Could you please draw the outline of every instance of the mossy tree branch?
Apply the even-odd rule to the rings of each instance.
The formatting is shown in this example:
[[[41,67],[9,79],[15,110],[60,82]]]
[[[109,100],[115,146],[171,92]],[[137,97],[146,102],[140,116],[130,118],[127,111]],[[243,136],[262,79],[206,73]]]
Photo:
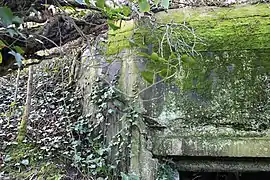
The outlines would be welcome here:
[[[24,112],[21,120],[20,125],[18,129],[18,133],[17,140],[20,144],[23,141],[27,132],[27,122],[28,120],[31,107],[32,92],[33,76],[33,66],[31,66],[30,65],[28,74],[29,72],[27,87],[27,94],[25,106]]]

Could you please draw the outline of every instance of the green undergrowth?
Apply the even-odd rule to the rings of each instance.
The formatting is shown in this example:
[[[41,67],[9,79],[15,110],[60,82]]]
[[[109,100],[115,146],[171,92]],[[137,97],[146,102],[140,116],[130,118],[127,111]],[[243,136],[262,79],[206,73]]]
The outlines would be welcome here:
[[[49,180],[56,180],[61,179],[61,175],[63,172],[63,168],[60,167],[55,161],[45,157],[42,150],[35,146],[30,144],[23,143],[19,144],[15,144],[8,147],[5,151],[4,155],[3,164],[0,169],[1,173],[0,180],[2,176],[7,177],[14,179],[36,179],[40,180],[44,179]]]
[[[175,169],[169,164],[165,162],[161,163],[163,164],[159,164],[158,171],[158,175],[157,180],[174,180],[175,178]]]

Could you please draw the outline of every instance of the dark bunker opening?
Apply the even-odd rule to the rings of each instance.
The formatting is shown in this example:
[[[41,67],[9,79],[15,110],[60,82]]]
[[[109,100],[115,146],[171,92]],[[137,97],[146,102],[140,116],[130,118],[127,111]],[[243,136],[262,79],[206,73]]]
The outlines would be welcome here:
[[[182,180],[270,180],[270,172],[179,172],[179,179]]]

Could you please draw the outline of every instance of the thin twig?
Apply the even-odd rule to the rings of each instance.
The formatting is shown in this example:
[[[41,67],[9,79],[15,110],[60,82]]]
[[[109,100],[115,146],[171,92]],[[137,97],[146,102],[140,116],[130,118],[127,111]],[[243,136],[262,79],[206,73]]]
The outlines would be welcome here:
[[[157,83],[154,83],[147,87],[138,92],[138,95],[142,94],[143,92],[152,87],[167,80],[170,79],[176,75],[176,73],[172,74],[172,75],[165,78],[161,80],[156,82]]]
[[[18,88],[19,83],[20,71],[21,71],[20,68],[18,68],[16,80],[16,85],[14,97],[14,100],[15,104],[17,100]]]

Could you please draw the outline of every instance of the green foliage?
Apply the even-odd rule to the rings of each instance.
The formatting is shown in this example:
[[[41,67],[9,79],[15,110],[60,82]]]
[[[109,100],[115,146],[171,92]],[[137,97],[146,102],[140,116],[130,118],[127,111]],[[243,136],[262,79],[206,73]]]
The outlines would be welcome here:
[[[42,82],[46,81],[46,91],[38,90],[34,95],[32,101],[34,105],[28,121],[28,133],[23,142],[34,144],[41,156],[61,160],[64,167],[68,169],[71,168],[81,173],[85,176],[92,177],[111,177],[113,172],[118,165],[117,162],[121,161],[122,153],[115,157],[115,164],[110,164],[107,159],[112,147],[118,148],[122,142],[123,139],[121,134],[117,135],[112,144],[114,145],[105,144],[104,136],[108,119],[118,113],[118,109],[123,108],[123,104],[120,96],[110,87],[103,82],[97,81],[90,96],[96,111],[90,114],[82,115],[81,98],[79,91],[75,91],[74,87],[62,88],[63,83],[67,83],[65,78],[61,78],[62,72],[64,77],[68,77],[68,69],[62,68],[68,66],[61,61],[61,64],[48,64],[42,67],[39,76],[36,77],[34,84],[37,84],[37,89],[41,89],[44,85]],[[8,118],[4,113],[0,120],[0,133],[5,135],[0,137],[0,148],[5,150],[8,154],[11,153],[11,149],[7,148],[14,139],[9,137],[10,134],[16,134],[17,128],[17,124],[21,114],[15,113]],[[20,159],[21,164],[26,165],[33,166],[31,159]],[[20,105],[24,103],[25,97],[18,98],[16,109],[22,109]],[[11,125],[6,124],[10,118]],[[6,92],[11,90],[2,89]],[[53,111],[54,114],[47,113]],[[2,103],[0,98],[0,106]]]
[[[14,56],[19,68],[22,67],[22,60],[24,59],[22,55],[19,53],[12,50],[8,53]],[[17,46],[16,46],[18,50],[19,50],[22,52],[20,47],[20,50],[19,48],[18,46]]]
[[[27,125],[26,124],[26,120],[24,116],[23,116],[18,129],[18,134],[17,141],[20,143],[22,143],[25,138],[26,134]]]
[[[6,45],[1,39],[0,42],[0,48],[3,49],[1,48],[6,47]]]
[[[94,6],[93,5],[100,9],[108,18],[110,20],[120,20],[123,18],[127,17],[131,15],[131,8],[128,6],[120,6],[112,7],[108,6],[105,4],[105,0],[99,0],[95,1],[95,4],[93,4],[88,0],[87,1],[81,0],[74,0],[78,3],[81,4],[85,4],[90,6]],[[148,11],[150,10],[150,6],[147,0],[142,0],[145,1],[149,6]],[[108,25],[111,26],[113,26],[112,25],[111,21],[108,21]],[[112,29],[116,30],[113,28],[112,28]],[[114,1],[113,3],[115,3]]]
[[[125,17],[129,17],[130,16],[132,12],[130,7],[126,6],[122,6],[122,8],[121,6],[122,12]]]
[[[121,176],[122,180],[139,180],[139,177],[136,175],[131,174],[127,175],[127,174],[121,172]]]
[[[14,17],[12,12],[10,8],[4,7],[0,7],[0,18],[4,26],[6,27],[14,23],[14,21],[13,21],[15,17]],[[16,18],[15,21],[16,23],[18,20],[18,18]]]
[[[95,134],[95,124],[91,123],[88,118],[83,118],[81,117],[71,128],[74,138],[71,142],[72,146],[72,150],[68,153],[73,153],[73,161],[72,166],[79,168],[83,173],[89,175],[94,176],[98,175],[101,176],[101,175],[106,177],[110,176],[111,167],[107,163],[107,156],[109,149],[102,145],[103,140],[103,136],[100,134]],[[101,116],[98,117],[101,118]]]
[[[22,55],[24,54],[24,50],[19,46],[14,46],[13,49],[18,53]],[[1,45],[0,44],[0,46],[1,46]]]
[[[129,107],[124,110],[126,122],[122,130],[114,138],[111,147],[104,143],[105,139],[104,135],[108,118],[122,110],[124,106],[123,99],[115,92],[113,88],[103,85],[98,85],[91,95],[93,103],[96,109],[92,114],[83,115],[81,105],[82,95],[73,87],[65,87],[66,83],[64,77],[68,77],[67,67],[71,64],[60,65],[48,64],[48,70],[39,71],[37,77],[42,78],[36,80],[37,90],[33,102],[36,106],[31,113],[29,128],[29,135],[23,132],[23,136],[31,138],[25,138],[24,142],[33,143],[36,148],[28,149],[32,154],[27,154],[25,148],[18,147],[23,153],[16,151],[14,154],[12,149],[7,149],[9,155],[23,154],[23,157],[9,159],[8,154],[6,162],[10,162],[10,167],[14,165],[20,171],[30,168],[34,170],[38,169],[38,172],[45,177],[49,176],[49,169],[53,170],[57,169],[54,165],[50,166],[44,166],[43,161],[37,162],[45,156],[52,158],[60,157],[68,164],[70,164],[84,174],[94,177],[109,177],[114,169],[116,169],[125,156],[127,162],[130,157],[131,127],[136,125],[136,121],[141,113],[139,108],[134,108],[132,105],[124,104]],[[156,73],[165,78],[173,74],[174,70],[178,63],[171,64],[171,61],[177,57],[164,57],[159,53],[154,52],[148,56],[152,64],[157,66],[156,72],[145,71],[144,77],[150,83],[154,83],[154,74]],[[121,27],[114,24],[115,21],[129,16],[132,14],[130,7],[124,6],[116,8],[105,7],[104,1],[97,1],[96,6],[101,9],[108,18],[108,24],[112,30],[117,30]],[[0,13],[1,22],[5,25],[5,32],[12,37],[18,36],[24,38],[17,27],[24,22],[18,17],[13,15],[10,9],[2,7]],[[20,66],[22,62],[24,52],[24,48],[15,44],[11,46],[0,40],[1,48],[6,46],[10,47],[10,54],[12,54]],[[10,128],[12,133],[14,133],[16,118],[14,114],[20,118],[20,114],[15,113],[7,117],[6,114],[2,114],[3,119],[11,119],[13,128],[8,124],[3,126]],[[108,156],[113,147],[120,151],[116,156],[116,164],[109,164],[107,160]],[[150,3],[146,0],[141,0],[137,2],[142,13],[150,11]],[[122,178],[133,179],[139,179],[135,176],[122,174]],[[5,146],[12,141],[5,137],[3,142]],[[78,3],[90,5],[90,1],[83,1],[77,0]],[[14,105],[16,109],[22,109],[19,101],[18,104]],[[87,13],[82,10],[82,14],[77,16],[83,16]],[[59,172],[53,172],[57,177]],[[67,9],[75,9],[70,7],[64,7]],[[23,122],[21,126],[27,126]],[[6,170],[11,174],[12,170]],[[43,85],[39,83],[46,81]],[[2,129],[7,130],[0,125]],[[169,70],[165,69],[169,66]],[[46,88],[46,92],[42,90]],[[21,178],[25,178],[24,174]]]
[[[60,177],[64,170],[61,168],[54,162],[48,158],[45,158],[43,152],[39,148],[32,145],[22,143],[20,144],[13,144],[9,145],[5,151],[5,153],[2,166],[0,168],[1,171],[0,178],[9,177],[15,179],[26,179],[32,176],[38,178],[36,179],[43,178],[50,179],[52,180]]]
[[[150,10],[150,5],[147,0],[138,0],[139,7],[141,12],[149,12]]]
[[[115,25],[114,21],[112,20],[108,20],[108,24],[110,28],[111,29],[115,31],[116,30],[120,29],[120,26]]]
[[[83,4],[85,4],[85,1],[83,0],[75,0],[76,2],[82,5]],[[88,2],[89,2],[89,1],[88,0]]]
[[[74,87],[62,88],[62,85],[66,80],[61,78],[62,72],[64,77],[68,77],[67,73],[68,69],[63,68],[68,64],[62,64],[62,60],[60,64],[53,65],[48,63],[49,68],[42,67],[41,75],[37,76],[34,83],[37,84],[37,89],[41,89],[44,86],[42,82],[46,81],[46,91],[38,91],[34,94],[32,103],[35,105],[30,115],[28,123],[28,134],[23,142],[33,143],[44,157],[61,160],[64,167],[74,169],[88,177],[106,177],[111,178],[115,176],[120,176],[120,170],[121,162],[124,158],[126,162],[130,154],[125,155],[130,135],[129,127],[125,128],[115,136],[109,144],[105,143],[107,123],[114,123],[109,121],[111,117],[116,116],[121,109],[129,115],[123,117],[126,117],[128,126],[135,119],[139,117],[132,107],[124,109],[125,100],[111,87],[101,80],[97,80],[93,87],[93,91],[89,96],[95,111],[89,114],[82,115],[81,99],[82,97],[79,92],[74,89]],[[114,149],[119,149],[114,157],[114,161],[108,162],[108,154]],[[7,123],[6,119],[10,118],[12,125],[17,122],[13,115],[10,117],[4,117],[4,125]],[[7,136],[10,128],[1,128],[9,126],[1,126],[0,130]],[[1,149],[13,140],[7,137],[1,143],[5,142]],[[22,163],[32,165],[31,161],[24,160]],[[13,133],[17,132],[16,124],[12,132]],[[17,109],[20,103],[18,100]],[[7,148],[7,153],[11,150]],[[47,112],[53,112],[53,115]]]
[[[161,164],[159,165],[158,174],[157,180],[174,180],[175,172],[173,168],[168,164],[164,163],[166,164]]]
[[[0,19],[2,23],[8,32],[9,29],[9,31],[14,30],[15,34],[16,33],[16,29],[17,27],[19,27],[23,22],[23,20],[17,16],[14,16],[13,13],[10,8],[6,7],[0,7]],[[13,28],[8,26],[10,26],[11,25],[15,25],[16,28]]]
[[[152,84],[154,81],[154,73],[149,71],[145,71],[141,72],[141,74],[144,79],[145,80],[149,83]]]
[[[122,6],[122,7],[113,8],[107,7],[104,8],[104,12],[110,21],[111,20],[115,21],[122,20],[124,18],[126,18],[130,16],[132,12],[130,7],[126,6]]]
[[[177,57],[176,57],[172,51],[171,55],[167,58],[169,59],[166,59],[160,56],[158,53],[154,52],[150,55],[147,55],[149,54],[139,52],[138,54],[148,59],[147,65],[148,71],[143,71],[141,72],[141,76],[149,83],[151,84],[155,82],[155,76],[159,75],[160,76],[165,79],[168,78],[170,78],[166,81],[169,82],[169,79],[172,78],[176,71],[179,67],[179,61]]]
[[[166,10],[167,9],[169,8],[169,4],[170,0],[161,0],[161,1],[162,8],[163,6]]]
[[[18,16],[14,16],[13,13],[10,8],[6,7],[0,7],[0,21],[3,25],[4,27],[3,32],[4,30],[4,33],[8,34],[12,37],[16,36],[25,37],[19,32],[18,28],[22,23],[23,25],[23,20],[19,17]],[[13,55],[17,62],[20,68],[22,64],[22,58],[21,54],[25,53],[24,52],[21,47],[15,45],[14,47],[13,43],[14,45],[14,41],[10,46],[10,51],[9,53]],[[4,41],[0,40],[0,50],[5,47],[8,47],[8,43],[7,45]],[[2,62],[2,54],[0,54],[0,65]],[[13,50],[13,49],[17,51],[15,53]],[[14,25],[16,26],[11,26]]]
[[[154,0],[154,5],[157,6],[158,6],[158,5],[160,2],[160,0]]]
[[[147,1],[149,0],[139,0],[134,2],[138,3],[139,8],[140,12],[149,12],[151,7],[149,2]],[[95,2],[95,6],[99,8],[104,11],[104,12],[109,14],[111,12],[109,11],[115,10],[113,9],[115,8],[106,6],[106,8],[104,9],[105,5],[105,1],[103,0],[96,0]],[[163,8],[168,9],[169,7],[170,0],[155,0],[154,4],[157,6],[160,3]],[[90,6],[93,5],[89,0],[75,0],[77,3],[81,4],[85,4]],[[127,6],[124,6],[117,9],[121,9],[121,14],[125,14],[123,15],[128,16],[127,10]],[[128,11],[130,11],[130,9],[128,8],[129,9]],[[114,0],[113,3],[115,3]]]
[[[6,45],[1,39],[0,41],[0,50],[5,47],[6,47]],[[0,65],[2,62],[2,57],[3,59],[1,52],[0,54]]]
[[[104,9],[105,5],[105,0],[97,0],[96,2],[96,6],[102,9]]]
[[[131,43],[133,48],[139,48],[138,56],[144,57],[146,64],[145,68],[141,74],[142,78],[151,84],[158,80],[161,78],[167,83],[174,82],[175,78],[179,76],[183,71],[183,69],[195,69],[195,67],[200,67],[198,61],[197,63],[194,57],[199,56],[195,49],[197,43],[199,45],[201,40],[194,34],[193,28],[183,24],[170,23],[165,25],[161,24],[153,24],[146,20],[146,21],[139,22],[138,27],[140,27],[134,33],[133,38]]]
[[[168,9],[169,8],[170,0],[154,0],[154,5],[157,6],[160,4],[164,9]]]

